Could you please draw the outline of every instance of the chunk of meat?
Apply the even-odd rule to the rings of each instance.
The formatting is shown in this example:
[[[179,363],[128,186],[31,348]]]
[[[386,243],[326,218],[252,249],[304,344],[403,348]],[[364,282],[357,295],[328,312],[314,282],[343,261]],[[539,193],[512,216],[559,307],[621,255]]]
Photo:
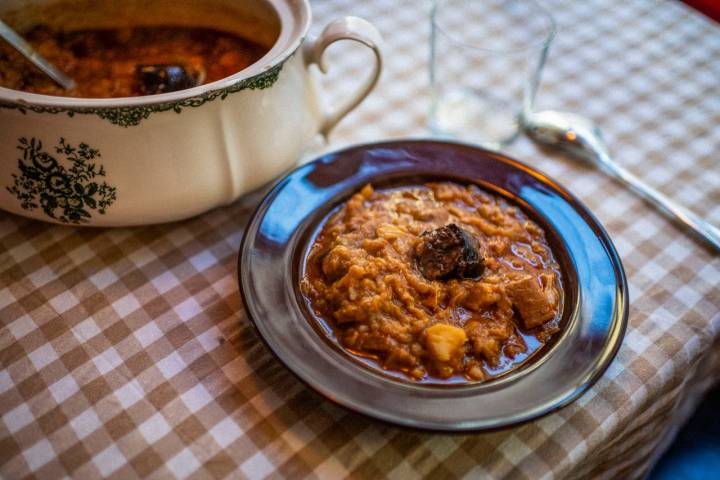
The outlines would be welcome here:
[[[452,223],[421,235],[421,240],[416,247],[416,256],[418,268],[425,278],[432,280],[444,280],[452,278],[478,278],[483,272],[483,259],[479,252],[479,243],[472,235],[455,224]]]
[[[553,277],[550,274],[541,279],[542,285],[534,276],[527,275],[511,281],[506,284],[506,292],[520,316],[524,327],[527,329],[535,328],[554,318],[558,312],[558,304],[559,296],[554,285]]]
[[[147,95],[171,92],[191,88],[200,84],[198,76],[190,75],[184,67],[179,65],[155,64],[153,65],[138,65],[136,68],[136,73],[140,86],[139,88],[142,94]]]

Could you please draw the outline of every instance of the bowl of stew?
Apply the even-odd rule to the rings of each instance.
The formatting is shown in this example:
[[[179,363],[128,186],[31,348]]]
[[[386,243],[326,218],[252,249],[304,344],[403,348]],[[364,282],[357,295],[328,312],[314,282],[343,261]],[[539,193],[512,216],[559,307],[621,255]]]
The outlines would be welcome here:
[[[238,270],[240,288],[248,315],[268,347],[295,375],[330,400],[365,415],[403,426],[440,431],[468,431],[492,429],[519,423],[553,411],[574,400],[603,374],[619,347],[627,320],[627,287],[621,263],[609,237],[597,220],[578,200],[547,176],[513,159],[469,145],[427,140],[402,140],[353,147],[324,156],[291,172],[266,196],[248,224],[241,247]]]
[[[371,91],[380,73],[379,33],[370,23],[356,17],[345,17],[328,24],[318,38],[308,38],[311,15],[309,1],[271,0],[225,0],[160,2],[79,0],[24,0],[0,4],[0,17],[28,40],[35,49],[76,81],[77,87],[67,91],[52,82],[4,42],[0,42],[0,184],[0,209],[49,222],[80,225],[111,226],[156,223],[188,217],[227,203],[277,177],[296,163],[306,144],[318,134],[325,135]],[[369,63],[368,80],[342,104],[326,113],[316,81],[317,72],[326,69],[321,57],[328,45],[347,38],[368,46],[375,61]]]
[[[342,348],[379,370],[419,383],[455,384],[493,380],[520,367],[550,342],[561,329],[564,290],[561,270],[543,229],[518,207],[474,184],[440,181],[377,189],[368,183],[325,220],[306,257],[300,285],[308,307],[323,328]]]

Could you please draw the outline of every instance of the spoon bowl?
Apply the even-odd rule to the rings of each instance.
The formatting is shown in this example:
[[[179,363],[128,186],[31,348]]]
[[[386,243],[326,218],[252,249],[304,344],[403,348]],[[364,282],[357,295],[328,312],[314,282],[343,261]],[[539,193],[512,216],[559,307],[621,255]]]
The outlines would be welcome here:
[[[600,130],[590,119],[574,113],[551,111],[543,111],[537,113],[533,113],[529,121],[525,121],[524,128],[528,136],[539,143],[550,146],[556,149],[561,149],[569,153],[574,157],[595,164],[595,158],[599,151],[608,153]]]

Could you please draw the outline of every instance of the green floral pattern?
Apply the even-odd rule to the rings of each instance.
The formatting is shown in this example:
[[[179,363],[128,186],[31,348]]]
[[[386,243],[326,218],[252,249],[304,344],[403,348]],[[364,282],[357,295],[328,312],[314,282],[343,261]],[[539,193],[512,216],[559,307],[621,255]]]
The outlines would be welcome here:
[[[276,82],[284,63],[282,63],[264,72],[251,78],[242,80],[227,88],[208,92],[198,96],[171,102],[129,107],[78,108],[62,107],[49,107],[36,105],[0,102],[0,109],[15,109],[25,114],[29,111],[40,113],[60,114],[64,113],[71,117],[75,115],[83,115],[92,114],[121,127],[130,127],[139,125],[143,119],[147,119],[151,114],[171,110],[180,114],[184,108],[197,107],[217,99],[223,100],[230,94],[245,90],[260,90],[269,88]]]
[[[6,189],[19,200],[22,208],[30,211],[40,208],[52,219],[65,223],[79,224],[88,222],[91,217],[91,210],[103,215],[116,199],[116,188],[98,179],[107,176],[104,167],[95,162],[101,156],[99,151],[84,143],[75,148],[61,138],[54,151],[69,163],[68,169],[60,161],[43,150],[42,142],[33,138],[29,140],[23,137],[19,139],[18,149],[23,153],[18,162],[19,174],[13,174],[14,184]]]

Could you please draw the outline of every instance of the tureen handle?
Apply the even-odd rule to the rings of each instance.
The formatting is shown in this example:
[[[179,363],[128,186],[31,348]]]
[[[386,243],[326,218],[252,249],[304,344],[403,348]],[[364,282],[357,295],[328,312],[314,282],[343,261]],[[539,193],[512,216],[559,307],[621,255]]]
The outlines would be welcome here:
[[[344,103],[336,107],[326,114],[320,126],[319,133],[325,137],[340,120],[364,100],[377,83],[382,69],[382,58],[380,50],[382,38],[378,30],[369,22],[359,17],[349,16],[336,20],[328,24],[317,39],[307,42],[304,51],[306,64],[316,64],[323,73],[327,73],[327,65],[323,58],[323,54],[329,45],[340,40],[354,40],[370,48],[374,54],[374,61],[372,73],[355,94],[350,96]]]

